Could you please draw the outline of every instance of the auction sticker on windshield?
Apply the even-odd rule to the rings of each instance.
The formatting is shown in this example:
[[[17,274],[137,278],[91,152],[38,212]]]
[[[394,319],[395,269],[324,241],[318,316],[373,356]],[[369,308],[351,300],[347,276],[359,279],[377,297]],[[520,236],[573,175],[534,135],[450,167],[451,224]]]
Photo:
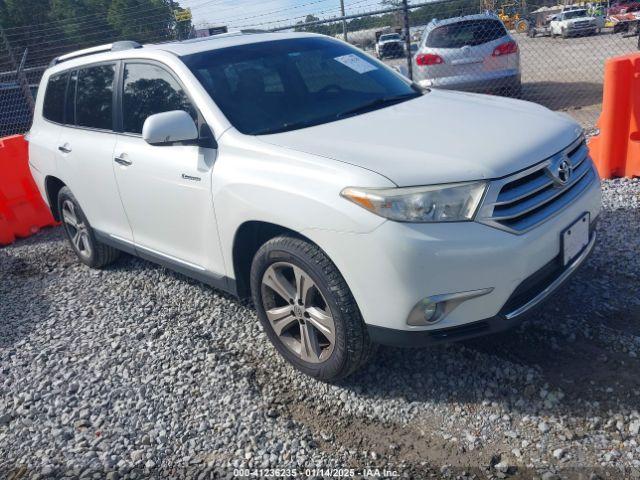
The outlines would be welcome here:
[[[377,69],[377,67],[354,54],[348,54],[333,58],[337,61],[357,72],[363,74]]]

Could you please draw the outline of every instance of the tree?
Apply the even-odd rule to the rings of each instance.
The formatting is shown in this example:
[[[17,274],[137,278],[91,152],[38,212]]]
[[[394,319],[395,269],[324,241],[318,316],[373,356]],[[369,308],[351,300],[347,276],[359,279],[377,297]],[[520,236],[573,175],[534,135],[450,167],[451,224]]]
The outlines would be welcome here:
[[[297,25],[301,25],[300,27],[296,27],[294,31],[301,31],[317,33],[327,35],[331,34],[330,28],[325,24],[310,26],[301,26],[307,23],[315,22],[320,20],[320,18],[310,14],[306,16],[305,20],[297,23]]]
[[[384,7],[395,8],[399,8],[403,6],[403,0],[382,0],[381,3]],[[394,21],[394,27],[402,27],[404,23],[403,18],[403,12],[399,10],[392,14]]]
[[[175,24],[175,19],[168,0],[111,0],[107,15],[107,20],[119,38],[124,39],[134,39],[141,42],[151,42],[173,37],[173,28]]]
[[[106,38],[112,38],[114,35],[114,31],[107,20],[107,13],[110,1],[106,0],[51,0],[50,13],[49,17],[63,31],[65,39],[69,44],[86,44],[93,40],[98,42]]]
[[[187,38],[191,28],[191,21],[177,22],[171,7],[182,10],[177,1],[163,0],[0,0],[0,26],[5,29],[12,51],[21,54],[28,47],[29,53],[27,60],[28,65],[42,65],[47,63],[53,58],[69,51],[125,39],[129,39],[144,42],[152,42],[177,38]],[[0,52],[0,57],[4,57],[8,53]],[[4,64],[4,58],[0,59],[0,64]]]

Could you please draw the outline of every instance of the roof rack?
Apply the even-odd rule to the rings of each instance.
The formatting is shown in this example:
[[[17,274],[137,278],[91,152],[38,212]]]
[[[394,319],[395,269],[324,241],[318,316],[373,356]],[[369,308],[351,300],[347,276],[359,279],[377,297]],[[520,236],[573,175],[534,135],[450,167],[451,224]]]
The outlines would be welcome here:
[[[249,35],[267,33],[272,33],[267,30],[257,29],[243,29],[241,30],[234,30],[224,33],[217,34],[203,37],[197,37],[184,40],[178,43],[195,43],[223,38],[234,37],[232,36]]]
[[[50,67],[54,66],[58,64],[72,59],[99,53],[122,51],[132,49],[142,48],[142,45],[134,41],[118,41],[113,43],[88,48],[80,50],[54,58],[50,63]]]

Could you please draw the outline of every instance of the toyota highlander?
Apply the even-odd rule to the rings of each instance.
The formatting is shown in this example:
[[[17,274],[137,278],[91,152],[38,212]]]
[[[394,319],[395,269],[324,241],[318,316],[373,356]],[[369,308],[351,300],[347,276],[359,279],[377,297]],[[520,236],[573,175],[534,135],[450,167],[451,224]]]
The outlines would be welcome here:
[[[579,124],[536,104],[511,99],[442,90],[423,90],[376,59],[338,40],[316,34],[254,32],[146,46],[129,41],[83,50],[56,58],[43,76],[29,139],[32,174],[81,263],[101,269],[124,252],[144,258],[241,297],[252,297],[262,328],[280,354],[302,372],[327,382],[343,378],[365,363],[378,344],[418,346],[502,331],[523,321],[570,276],[591,252],[595,239],[594,225],[601,207],[600,184]]]

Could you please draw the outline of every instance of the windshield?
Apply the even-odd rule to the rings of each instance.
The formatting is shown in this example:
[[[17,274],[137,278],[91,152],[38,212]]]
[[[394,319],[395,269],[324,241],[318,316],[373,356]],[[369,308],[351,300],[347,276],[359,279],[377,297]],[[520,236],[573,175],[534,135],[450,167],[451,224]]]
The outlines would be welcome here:
[[[574,11],[566,12],[564,14],[564,19],[571,19],[575,18],[586,17],[587,15],[587,11],[585,10],[578,10]]]
[[[397,34],[390,34],[386,35],[381,35],[380,37],[380,41],[399,40],[400,40],[400,36]]]
[[[213,50],[183,57],[185,62],[232,124],[243,134],[259,135],[297,129],[329,122],[379,108],[420,95],[419,91],[378,62],[343,43],[329,38],[311,37],[258,43]]]
[[[507,33],[501,22],[493,19],[482,19],[480,20],[468,20],[438,27],[429,33],[426,42],[426,46],[433,48],[460,48],[464,46],[474,46],[490,42],[507,35]]]

